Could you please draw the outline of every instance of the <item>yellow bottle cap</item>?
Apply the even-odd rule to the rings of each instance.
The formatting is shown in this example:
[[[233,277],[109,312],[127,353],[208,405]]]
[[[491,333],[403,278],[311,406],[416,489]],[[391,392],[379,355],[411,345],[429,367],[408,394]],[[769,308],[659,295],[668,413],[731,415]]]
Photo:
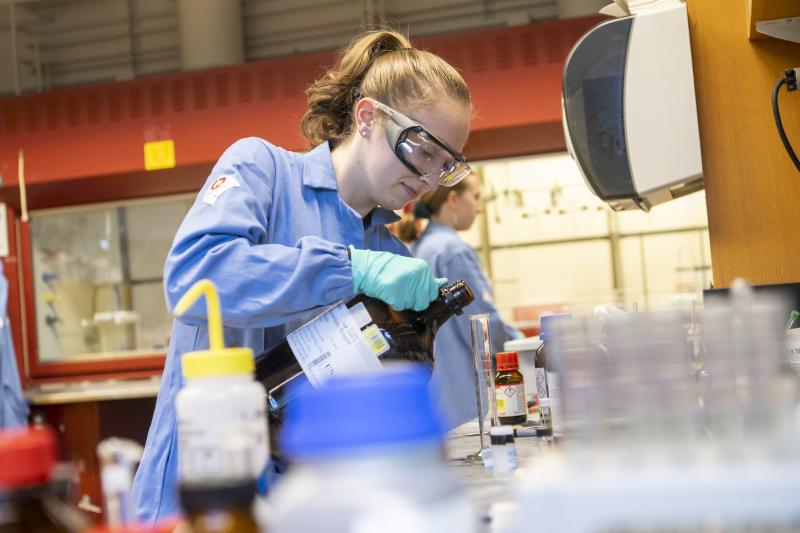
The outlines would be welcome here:
[[[248,348],[224,348],[224,341],[219,300],[215,285],[209,280],[200,280],[193,285],[175,306],[174,313],[176,317],[181,316],[202,296],[206,297],[210,349],[201,351],[189,352],[182,356],[182,373],[185,378],[210,377],[240,374],[252,374],[255,368],[253,352]]]

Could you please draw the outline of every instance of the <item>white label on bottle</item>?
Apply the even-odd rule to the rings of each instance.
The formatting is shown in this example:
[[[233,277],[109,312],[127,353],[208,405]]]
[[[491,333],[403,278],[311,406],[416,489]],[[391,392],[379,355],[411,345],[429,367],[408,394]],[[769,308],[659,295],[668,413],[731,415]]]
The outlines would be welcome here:
[[[212,479],[228,479],[259,475],[267,463],[269,452],[265,407],[253,408],[247,401],[234,395],[224,406],[205,406],[202,416],[197,413],[178,412],[177,420],[180,455],[180,478],[185,481],[198,481]]]
[[[350,308],[350,312],[354,319],[356,324],[359,328],[363,328],[372,322],[372,318],[367,310],[365,306],[362,302],[359,302]]]
[[[287,336],[287,340],[298,362],[312,385],[317,386],[329,378],[335,376],[374,371],[382,368],[380,361],[364,337],[353,316],[343,302],[327,310],[308,323]]]
[[[546,372],[544,368],[535,368],[536,384],[536,388],[538,396],[540,399],[548,397],[548,388],[547,383]]]
[[[496,385],[495,389],[496,403],[499,417],[517,416],[522,415],[527,413],[527,402],[525,396],[524,387],[521,383],[517,385]]]
[[[550,410],[549,403],[545,406],[541,406],[541,399],[549,399],[549,385],[545,368],[537,367],[535,369],[537,393],[540,401],[540,412],[541,416],[550,417]]]

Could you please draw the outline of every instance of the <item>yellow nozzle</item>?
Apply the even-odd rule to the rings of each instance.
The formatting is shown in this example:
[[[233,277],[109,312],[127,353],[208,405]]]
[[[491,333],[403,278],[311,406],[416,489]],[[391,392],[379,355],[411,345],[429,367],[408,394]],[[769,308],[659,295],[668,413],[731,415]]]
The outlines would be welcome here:
[[[219,351],[224,349],[223,331],[221,321],[221,312],[219,300],[215,285],[210,280],[204,279],[197,282],[184,294],[175,307],[173,312],[176,317],[184,314],[201,296],[205,296],[206,300],[206,306],[209,334],[209,348],[213,351]]]
[[[176,317],[185,313],[201,296],[205,296],[206,300],[209,341],[209,349],[204,351],[189,352],[183,355],[181,362],[183,377],[203,377],[247,373],[252,373],[254,369],[254,362],[252,350],[248,348],[225,348],[224,341],[219,298],[215,286],[210,280],[205,279],[197,282],[185,293],[174,308],[173,313]]]

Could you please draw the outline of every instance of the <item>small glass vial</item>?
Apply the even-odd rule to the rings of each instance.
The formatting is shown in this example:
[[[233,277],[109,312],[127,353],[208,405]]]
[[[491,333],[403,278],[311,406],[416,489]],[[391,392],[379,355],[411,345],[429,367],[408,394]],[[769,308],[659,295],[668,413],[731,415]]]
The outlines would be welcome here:
[[[527,419],[527,406],[523,376],[519,371],[518,352],[502,352],[497,354],[496,361],[498,371],[495,377],[495,396],[499,421],[501,425],[512,425],[525,423]]]
[[[514,441],[514,432],[511,426],[503,425],[490,428],[490,434],[492,465],[493,474],[500,477],[512,475],[516,468],[516,453]]]

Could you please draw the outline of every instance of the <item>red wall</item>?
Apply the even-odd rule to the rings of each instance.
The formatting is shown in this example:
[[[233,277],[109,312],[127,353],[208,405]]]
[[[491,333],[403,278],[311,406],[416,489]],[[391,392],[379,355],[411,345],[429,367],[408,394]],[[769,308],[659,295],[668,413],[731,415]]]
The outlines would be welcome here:
[[[304,87],[333,62],[333,53],[327,51],[210,70],[165,75],[112,84],[80,87],[0,99],[0,172],[4,176],[0,199],[18,206],[17,153],[23,148],[30,208],[195,190],[203,182],[210,167],[225,147],[240,137],[258,135],[286,148],[300,150],[307,148],[299,134],[299,122],[305,107]],[[521,26],[450,34],[418,40],[416,44],[436,52],[461,70],[470,88],[474,103],[473,133],[465,151],[472,160],[545,152],[565,148],[560,123],[561,74],[565,57],[575,40],[601,18],[585,18],[542,22]],[[173,138],[176,148],[177,169],[144,172],[143,142]]]

